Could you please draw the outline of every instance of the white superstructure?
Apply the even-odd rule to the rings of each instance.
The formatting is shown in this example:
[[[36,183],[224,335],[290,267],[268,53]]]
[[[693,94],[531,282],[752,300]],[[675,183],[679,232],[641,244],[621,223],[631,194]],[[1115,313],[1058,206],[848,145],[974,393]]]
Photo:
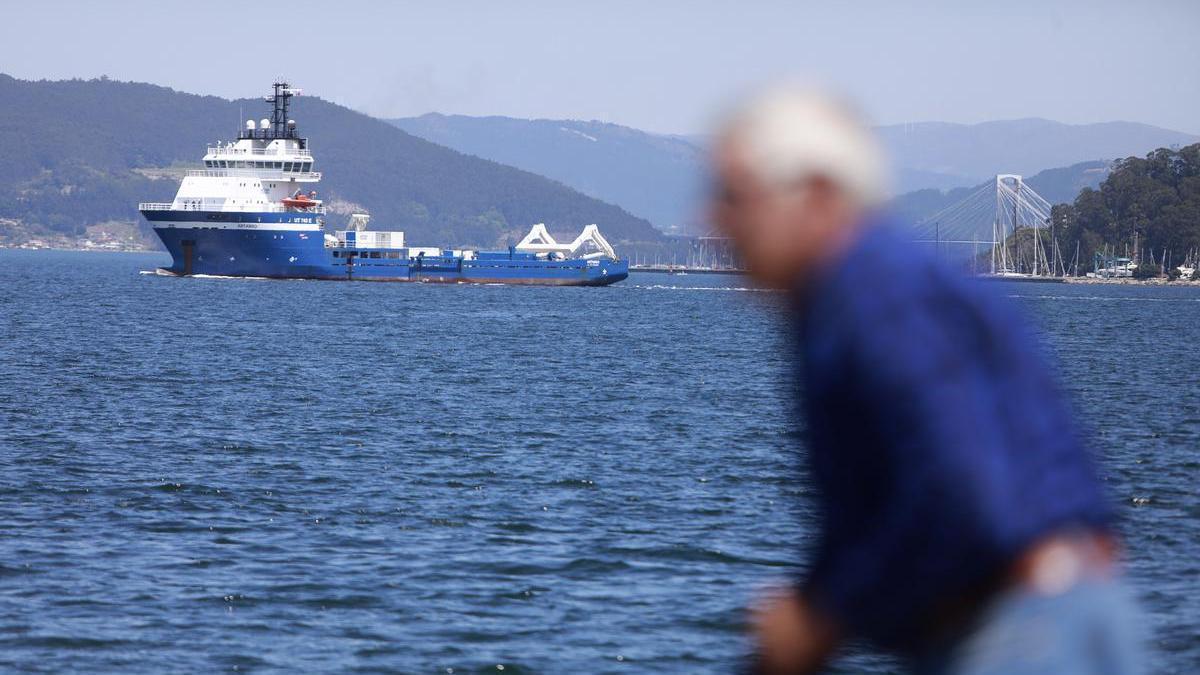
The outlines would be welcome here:
[[[323,227],[325,210],[314,189],[322,174],[313,170],[314,160],[306,139],[297,134],[295,121],[287,118],[288,100],[300,92],[285,83],[276,83],[274,95],[266,99],[273,107],[272,118],[264,118],[259,122],[247,120],[237,139],[228,143],[220,142],[208,147],[203,159],[204,169],[187,170],[172,203],[141,203],[138,208],[144,212],[174,212],[168,221],[158,219],[157,226],[178,228],[199,227],[224,229],[319,230]],[[181,212],[200,212],[193,217]]]

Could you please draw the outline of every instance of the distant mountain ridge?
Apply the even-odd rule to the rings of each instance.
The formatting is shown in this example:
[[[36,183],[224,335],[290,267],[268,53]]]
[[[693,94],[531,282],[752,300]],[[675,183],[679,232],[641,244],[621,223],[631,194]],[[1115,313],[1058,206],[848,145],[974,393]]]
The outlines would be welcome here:
[[[648,243],[658,247],[669,241],[650,224],[671,232],[700,235],[709,229],[704,213],[708,179],[706,138],[654,134],[603,122],[427,115],[384,122],[314,97],[297,99],[295,113],[301,133],[311,138],[318,166],[326,176],[319,189],[336,212],[328,217],[335,228],[345,211],[366,207],[373,215],[373,227],[407,230],[410,240],[433,244],[488,246],[514,241],[534,222],[546,222],[555,234],[573,237],[582,226],[595,221],[614,243]],[[109,221],[139,222],[137,202],[170,200],[182,169],[198,166],[205,144],[234,135],[240,117],[261,117],[264,103],[257,99],[234,101],[177,92],[164,87],[106,80],[24,81],[0,74],[0,231],[13,221],[58,232],[82,232],[88,225]],[[1057,174],[1067,193],[1089,183],[1087,175],[1071,173],[1079,162],[1143,155],[1154,149],[1200,141],[1192,135],[1129,122],[1077,125],[1030,119],[969,125],[930,123],[881,127],[880,134],[897,159],[900,194],[915,188],[937,188],[919,195],[901,194],[896,203],[903,208],[947,202],[940,190],[981,184],[997,172],[1031,175],[1049,167],[1068,167],[1037,180],[1047,181]],[[1075,196],[1050,189],[1048,199],[1068,201]]]
[[[682,138],[653,134],[624,126],[596,121],[534,119],[530,120],[497,116],[477,117],[431,113],[417,117],[386,120],[412,134],[459,151],[550,177],[593,197],[618,204],[636,215],[646,218],[666,233],[692,230],[703,217],[703,184],[701,178],[706,157],[704,149]]]
[[[155,85],[106,80],[24,81],[0,74],[0,217],[55,231],[82,231],[87,225],[108,220],[141,221],[136,209],[138,201],[169,201],[176,190],[178,169],[198,166],[207,144],[236,135],[239,117],[261,117],[266,106],[258,99],[235,101],[183,93]],[[310,138],[318,169],[326,175],[319,187],[322,197],[350,208],[362,205],[372,212],[374,228],[406,230],[410,241],[438,245],[492,246],[519,238],[535,222],[545,222],[554,233],[574,237],[585,224],[596,223],[613,242],[661,242],[664,237],[645,220],[539,175],[461,153],[411,135],[394,126],[318,98],[305,96],[294,101],[293,113],[302,135]],[[329,214],[330,224],[337,227],[344,215]]]
[[[1033,174],[1051,167],[1063,167],[1091,160],[1110,160],[1143,155],[1157,148],[1187,145],[1199,141],[1200,137],[1144,124],[1123,121],[1073,125],[1037,118],[978,123],[972,125],[932,122],[883,126],[876,129],[898,170],[898,193],[931,187],[944,188],[974,185],[998,173]]]
[[[463,152],[542,174],[650,220],[663,231],[706,232],[702,198],[707,185],[707,138],[700,135],[657,135],[613,124],[564,120],[528,120],[504,117],[475,117],[434,114],[389,120],[412,134]],[[923,189],[945,190],[977,185],[998,173],[1034,174],[1049,168],[1070,166],[1082,162],[1140,156],[1156,148],[1187,144],[1200,139],[1189,134],[1131,122],[1072,125],[1038,119],[1021,119],[969,125],[935,122],[880,127],[878,131],[896,166],[896,195]]]

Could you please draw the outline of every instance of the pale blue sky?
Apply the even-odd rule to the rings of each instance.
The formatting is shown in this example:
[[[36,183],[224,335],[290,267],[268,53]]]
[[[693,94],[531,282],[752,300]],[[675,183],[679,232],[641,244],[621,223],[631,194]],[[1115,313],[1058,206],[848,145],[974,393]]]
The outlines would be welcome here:
[[[260,94],[280,72],[311,93],[377,116],[406,116],[429,112],[599,119],[662,132],[703,132],[720,106],[748,86],[785,75],[822,79],[848,91],[878,123],[934,120],[962,122],[1037,116],[1069,122],[1133,120],[1200,134],[1200,0],[927,2],[670,2],[603,0],[592,2],[306,2],[202,1],[58,2],[54,0],[0,0],[0,72],[31,79],[108,76],[233,98]]]

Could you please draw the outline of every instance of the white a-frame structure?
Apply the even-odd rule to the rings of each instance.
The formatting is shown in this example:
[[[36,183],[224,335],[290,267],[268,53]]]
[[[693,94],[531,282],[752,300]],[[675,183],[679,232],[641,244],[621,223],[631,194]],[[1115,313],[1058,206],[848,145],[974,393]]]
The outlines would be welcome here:
[[[586,259],[605,257],[617,259],[617,255],[611,245],[600,233],[596,224],[587,225],[571,244],[560,244],[550,234],[543,223],[538,223],[533,226],[530,231],[516,246],[516,250],[538,253],[556,253],[568,257],[578,257]],[[582,255],[577,255],[589,242],[594,246],[595,251]]]

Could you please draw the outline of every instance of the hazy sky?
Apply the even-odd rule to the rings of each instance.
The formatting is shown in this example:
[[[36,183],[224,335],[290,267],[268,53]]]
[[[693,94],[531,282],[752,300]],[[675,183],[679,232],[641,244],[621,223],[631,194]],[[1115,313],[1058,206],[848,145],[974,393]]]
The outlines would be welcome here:
[[[722,104],[751,85],[786,75],[822,79],[855,96],[877,123],[935,120],[959,122],[1038,116],[1069,122],[1133,120],[1200,134],[1200,0],[924,2],[919,0],[867,2],[671,2],[604,0],[589,2],[354,2],[189,1],[59,2],[52,0],[0,0],[0,72],[28,79],[100,76],[156,83],[187,91],[233,98],[262,94],[274,77],[283,73],[308,92],[377,116],[406,116],[430,112],[606,120],[660,132],[702,132]]]

